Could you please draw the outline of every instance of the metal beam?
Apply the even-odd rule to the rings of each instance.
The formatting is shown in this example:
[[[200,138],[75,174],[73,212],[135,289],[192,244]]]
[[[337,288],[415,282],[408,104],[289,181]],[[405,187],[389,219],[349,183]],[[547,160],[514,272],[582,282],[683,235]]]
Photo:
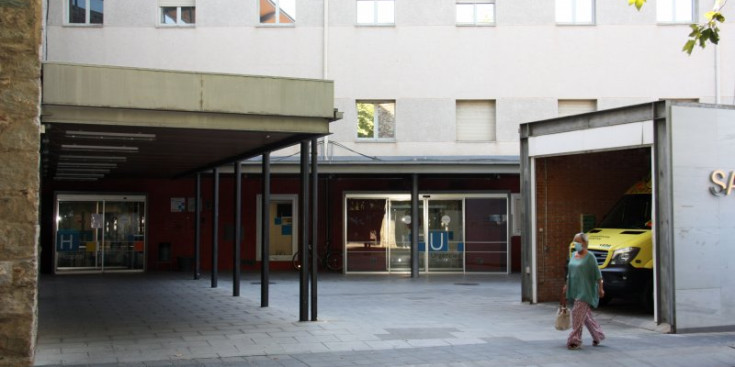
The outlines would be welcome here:
[[[308,258],[309,248],[308,242],[309,242],[308,232],[309,214],[308,206],[309,202],[308,197],[309,192],[308,187],[308,164],[309,140],[303,140],[300,147],[301,185],[299,203],[300,210],[299,221],[299,247],[301,264],[300,275],[300,290],[299,295],[300,305],[299,309],[300,321],[308,321],[309,311],[309,280],[308,276],[309,264]]]
[[[412,174],[411,206],[411,277],[414,278],[418,277],[419,273],[419,252],[418,254],[419,222],[418,197],[418,174]]]
[[[318,207],[317,203],[318,187],[318,156],[317,147],[318,141],[314,137],[311,141],[311,193],[310,197],[312,230],[311,235],[312,238],[311,243],[311,285],[311,321],[317,321],[318,310],[317,309],[317,280],[318,264],[317,260],[318,256]]]
[[[212,260],[211,283],[211,288],[217,288],[218,274],[218,236],[219,214],[219,172],[217,168],[214,168],[213,173],[213,214],[212,227],[213,225],[212,234]]]
[[[523,200],[523,207],[522,212],[526,214],[521,219],[521,260],[521,300],[533,303],[534,299],[534,280],[533,275],[535,271],[533,261],[535,230],[532,217],[535,213],[532,200],[534,196],[532,191],[536,185],[533,181],[533,177],[531,169],[531,159],[529,156],[529,145],[528,138],[522,137],[520,141],[521,160],[520,193]],[[521,130],[525,131],[529,130],[528,125],[522,125]]]
[[[654,175],[654,193],[655,203],[653,216],[656,220],[653,229],[655,233],[655,242],[654,246],[655,258],[655,279],[657,290],[656,314],[658,323],[667,323],[672,327],[672,332],[676,333],[675,263],[674,234],[673,224],[675,216],[673,204],[673,170],[671,138],[672,124],[670,114],[670,103],[664,106],[662,113],[665,117],[654,120],[654,144],[653,149],[654,165],[653,169]]]
[[[200,263],[201,231],[201,173],[196,173],[196,190],[195,207],[195,236],[194,269],[194,280],[200,279],[201,273]]]
[[[234,185],[234,219],[233,254],[233,296],[235,297],[240,296],[240,284],[241,246],[241,216],[242,208],[241,191],[242,181],[241,166],[239,160],[234,163],[235,176]]]
[[[270,252],[269,248],[270,240],[270,152],[265,152],[262,157],[262,185],[261,208],[261,244],[261,307],[269,307],[269,256]]]
[[[559,133],[625,124],[633,122],[648,121],[664,117],[660,112],[664,102],[660,101],[616,108],[576,115],[559,117],[551,119],[522,124],[520,134],[521,139],[535,136],[539,136]]]

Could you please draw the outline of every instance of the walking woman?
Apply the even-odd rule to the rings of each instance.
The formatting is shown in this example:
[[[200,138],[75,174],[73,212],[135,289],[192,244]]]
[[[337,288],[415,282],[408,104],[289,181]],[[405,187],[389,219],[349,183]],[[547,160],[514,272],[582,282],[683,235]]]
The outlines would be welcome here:
[[[572,305],[572,329],[567,341],[567,348],[572,349],[580,349],[582,342],[583,325],[587,327],[593,339],[593,346],[597,346],[605,337],[601,327],[593,317],[591,307],[597,308],[600,297],[604,297],[603,280],[594,255],[587,250],[588,244],[587,236],[583,233],[579,233],[574,236],[575,251],[569,260],[567,281],[563,289],[567,302]]]

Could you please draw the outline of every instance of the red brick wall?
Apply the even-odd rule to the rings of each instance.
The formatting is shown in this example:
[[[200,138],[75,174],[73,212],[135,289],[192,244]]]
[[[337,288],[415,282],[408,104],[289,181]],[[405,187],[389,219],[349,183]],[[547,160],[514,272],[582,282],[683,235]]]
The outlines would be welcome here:
[[[559,299],[564,280],[568,246],[574,234],[581,231],[581,214],[593,214],[597,224],[624,192],[637,181],[646,178],[650,175],[650,148],[627,150],[543,158],[536,160],[536,195],[538,295],[539,302],[552,301]]]
[[[171,213],[169,200],[173,197],[191,198],[195,196],[195,179],[188,178],[175,180],[132,179],[128,180],[111,180],[98,183],[48,182],[43,186],[42,207],[42,263],[44,272],[53,272],[53,234],[54,192],[119,192],[148,194],[148,235],[147,270],[175,270],[178,266],[177,257],[192,257],[194,253],[194,212]],[[328,232],[333,248],[343,248],[343,197],[346,192],[356,191],[367,192],[411,192],[411,176],[364,176],[336,175],[330,179],[327,192],[327,175],[320,175],[319,194],[319,250],[322,255],[326,247]],[[418,188],[422,191],[489,191],[493,190],[519,192],[519,175],[492,175],[483,176],[420,176]],[[256,254],[257,195],[261,192],[261,181],[259,175],[246,175],[242,182],[243,194],[243,241],[241,250],[244,270],[260,268],[255,262]],[[234,209],[233,194],[234,186],[232,175],[220,176],[219,255],[218,267],[225,270],[232,269],[233,240],[225,237],[225,228],[232,227]],[[201,268],[206,271],[211,268],[212,218],[212,175],[202,175],[203,207],[201,229]],[[272,177],[271,194],[299,194],[300,181],[297,176],[280,175]],[[171,242],[171,263],[158,264],[158,246],[160,242]],[[273,262],[270,268],[274,270],[289,270],[293,266],[288,262]],[[513,269],[519,269],[520,258],[513,261]],[[327,225],[327,201],[332,214]]]

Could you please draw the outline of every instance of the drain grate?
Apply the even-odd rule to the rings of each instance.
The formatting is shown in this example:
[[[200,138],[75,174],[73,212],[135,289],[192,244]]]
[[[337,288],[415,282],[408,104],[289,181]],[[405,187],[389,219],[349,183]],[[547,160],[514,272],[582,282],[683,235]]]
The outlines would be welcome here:
[[[479,285],[479,283],[473,282],[456,282],[455,285],[470,286],[475,286]]]

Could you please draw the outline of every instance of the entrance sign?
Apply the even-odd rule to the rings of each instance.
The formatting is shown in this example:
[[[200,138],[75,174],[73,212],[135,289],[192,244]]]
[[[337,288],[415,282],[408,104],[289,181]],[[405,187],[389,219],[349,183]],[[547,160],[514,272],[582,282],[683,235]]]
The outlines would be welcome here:
[[[56,244],[57,242],[57,251],[75,252],[79,250],[80,240],[80,235],[79,231],[75,230],[58,230]]]
[[[730,195],[733,189],[735,189],[735,170],[729,172],[729,176],[724,170],[713,170],[710,176],[710,180],[715,186],[710,187],[710,191],[713,195],[718,196],[726,196]]]

